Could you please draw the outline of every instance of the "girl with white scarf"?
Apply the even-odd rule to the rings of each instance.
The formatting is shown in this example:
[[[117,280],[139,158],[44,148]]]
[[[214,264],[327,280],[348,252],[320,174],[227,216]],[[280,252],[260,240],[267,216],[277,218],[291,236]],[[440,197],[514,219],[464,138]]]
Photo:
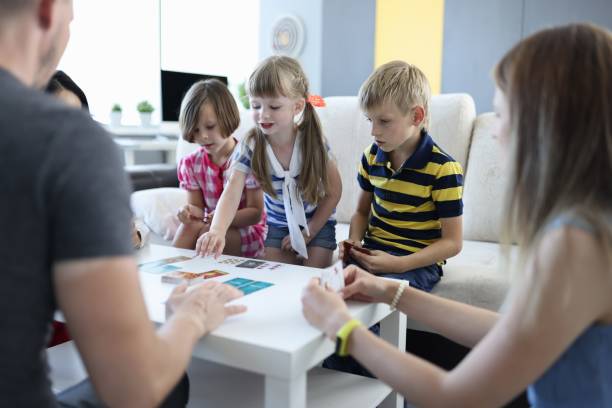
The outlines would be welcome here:
[[[237,207],[246,176],[252,172],[264,190],[264,199],[268,224],[268,233],[265,243],[265,259],[273,261],[316,267],[325,267],[331,264],[333,251],[336,247],[334,211],[341,195],[341,181],[336,165],[329,157],[329,152],[314,106],[324,106],[322,99],[308,93],[308,81],[299,63],[294,58],[275,56],[262,61],[249,78],[248,89],[255,127],[247,135],[235,152],[232,161],[232,174],[218,204],[215,217],[209,231],[198,239],[196,250],[198,254],[219,256],[223,250],[225,233]]]

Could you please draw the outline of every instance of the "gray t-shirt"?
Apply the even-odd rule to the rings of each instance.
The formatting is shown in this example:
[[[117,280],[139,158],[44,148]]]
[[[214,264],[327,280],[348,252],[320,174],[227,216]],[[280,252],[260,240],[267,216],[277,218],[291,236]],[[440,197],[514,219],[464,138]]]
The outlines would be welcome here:
[[[123,168],[118,150],[111,138],[83,112],[69,107],[38,91],[26,87],[6,71],[0,69],[0,401],[2,406],[46,407],[56,405],[48,377],[45,349],[56,304],[52,275],[53,264],[60,261],[131,254],[130,227],[129,183]]]

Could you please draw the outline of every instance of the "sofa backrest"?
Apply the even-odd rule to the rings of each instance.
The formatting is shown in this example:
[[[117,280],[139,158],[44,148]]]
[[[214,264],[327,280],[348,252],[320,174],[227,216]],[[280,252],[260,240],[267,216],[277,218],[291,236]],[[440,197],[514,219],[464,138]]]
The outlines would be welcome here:
[[[464,239],[482,241],[499,242],[503,200],[504,200],[504,189],[507,179],[507,175],[504,171],[502,147],[492,133],[495,117],[493,113],[486,113],[478,116],[475,121],[471,144],[469,152],[469,162],[465,180],[463,202],[464,200],[464,218],[463,222],[464,234]]]
[[[348,223],[356,207],[356,202],[360,190],[356,178],[358,164],[364,150],[373,140],[370,131],[370,124],[360,109],[356,95],[345,97],[325,97],[326,107],[317,109],[324,132],[337,163],[343,185],[343,193],[336,214],[338,221]],[[468,94],[443,94],[432,97],[430,109],[430,133],[438,145],[462,165],[465,171],[472,127],[475,117],[475,108],[473,99]],[[249,111],[241,111],[241,123],[234,135],[239,139],[254,125]],[[177,160],[195,150],[199,146],[180,140],[177,146]]]

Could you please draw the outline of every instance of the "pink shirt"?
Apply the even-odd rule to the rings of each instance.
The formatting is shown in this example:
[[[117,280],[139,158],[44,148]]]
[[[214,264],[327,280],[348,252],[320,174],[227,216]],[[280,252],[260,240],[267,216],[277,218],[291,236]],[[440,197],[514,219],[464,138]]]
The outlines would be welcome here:
[[[219,199],[230,176],[231,157],[223,165],[219,166],[212,161],[203,147],[181,159],[178,166],[178,177],[181,188],[191,191],[201,190],[206,209],[210,212],[215,210]],[[257,224],[240,229],[243,256],[250,257],[255,257],[263,254],[263,244],[266,233],[266,219],[264,211],[261,220]],[[246,207],[246,189],[257,189],[261,187],[252,173],[245,178],[245,186],[238,209]]]

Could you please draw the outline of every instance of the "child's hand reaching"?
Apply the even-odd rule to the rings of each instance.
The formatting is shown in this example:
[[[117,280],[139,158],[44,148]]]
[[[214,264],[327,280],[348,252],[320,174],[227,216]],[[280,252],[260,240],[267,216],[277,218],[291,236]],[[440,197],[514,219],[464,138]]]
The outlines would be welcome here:
[[[196,250],[196,255],[204,256],[213,255],[215,259],[219,257],[224,249],[225,243],[225,234],[218,232],[214,230],[210,230],[199,237],[196,243],[195,252]]]
[[[205,219],[205,212],[200,208],[192,204],[188,204],[180,208],[177,215],[180,221],[184,224],[190,224],[195,222],[202,221],[206,222]]]

